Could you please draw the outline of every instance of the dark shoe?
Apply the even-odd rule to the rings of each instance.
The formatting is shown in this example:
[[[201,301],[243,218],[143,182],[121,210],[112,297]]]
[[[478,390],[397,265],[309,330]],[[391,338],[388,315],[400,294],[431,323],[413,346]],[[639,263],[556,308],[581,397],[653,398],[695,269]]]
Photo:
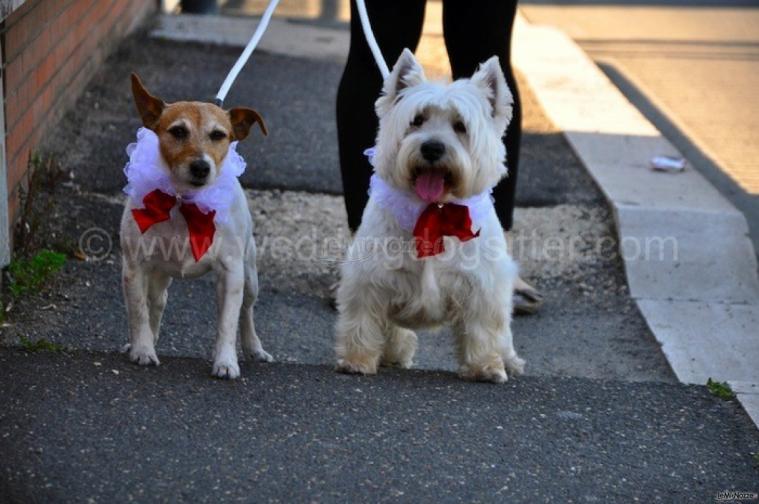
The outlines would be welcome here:
[[[514,285],[513,308],[514,315],[530,315],[536,313],[543,303],[543,296],[539,291],[518,276]]]

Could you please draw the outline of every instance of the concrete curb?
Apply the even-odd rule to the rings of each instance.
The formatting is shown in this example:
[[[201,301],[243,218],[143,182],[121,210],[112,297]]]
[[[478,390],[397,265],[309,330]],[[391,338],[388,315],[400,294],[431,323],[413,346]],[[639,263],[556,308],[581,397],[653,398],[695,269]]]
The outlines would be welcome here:
[[[708,378],[739,384],[738,397],[753,420],[759,422],[759,371],[759,339],[755,336],[759,321],[759,283],[756,260],[745,217],[697,172],[691,169],[676,174],[655,172],[649,168],[650,159],[658,155],[681,155],[626,99],[576,43],[562,32],[551,27],[532,25],[519,15],[515,27],[514,59],[516,66],[522,71],[548,116],[564,135],[605,195],[613,209],[630,291],[679,380],[686,383],[704,384]]]
[[[344,61],[348,53],[350,35],[348,31],[314,26],[275,18],[271,22],[257,49],[276,54],[288,56],[337,61]],[[181,15],[161,15],[157,27],[151,33],[151,37],[183,42],[197,42],[238,47],[245,47],[259,22],[258,18],[245,17],[211,16],[183,14]]]

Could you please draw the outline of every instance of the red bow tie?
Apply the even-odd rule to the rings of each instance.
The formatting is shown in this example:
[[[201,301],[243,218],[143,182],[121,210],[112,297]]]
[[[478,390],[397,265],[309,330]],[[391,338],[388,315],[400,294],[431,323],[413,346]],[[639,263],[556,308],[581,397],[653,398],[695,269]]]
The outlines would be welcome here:
[[[193,203],[181,203],[179,209],[187,222],[189,238],[191,249],[196,262],[205,254],[212,244],[215,232],[215,226],[214,222],[215,210],[205,214]],[[132,214],[140,230],[143,234],[153,225],[170,219],[170,212],[177,202],[177,198],[157,189],[144,196],[143,200],[144,208],[132,210]]]
[[[467,206],[451,203],[441,205],[433,203],[424,210],[418,219],[414,228],[413,234],[416,240],[417,257],[422,258],[439,254],[444,252],[443,236],[454,236],[465,242],[478,236],[481,232],[472,233],[472,221]]]

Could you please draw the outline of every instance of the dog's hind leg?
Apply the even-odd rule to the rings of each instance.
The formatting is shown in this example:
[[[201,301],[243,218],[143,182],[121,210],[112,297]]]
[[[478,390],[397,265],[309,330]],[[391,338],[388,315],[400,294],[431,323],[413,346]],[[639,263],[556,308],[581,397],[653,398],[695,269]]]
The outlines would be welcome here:
[[[413,360],[417,347],[417,337],[415,333],[408,329],[402,328],[388,321],[385,333],[386,339],[380,365],[390,367],[410,368],[413,364]]]
[[[172,280],[170,276],[154,271],[148,278],[148,287],[147,294],[149,314],[149,322],[153,338],[154,346],[158,343],[162,316],[167,302],[168,290]]]
[[[249,359],[261,362],[271,362],[275,359],[263,349],[262,344],[256,332],[254,320],[254,307],[258,294],[258,278],[255,263],[255,254],[250,254],[245,265],[245,283],[242,308],[240,314],[241,345],[245,356]]]

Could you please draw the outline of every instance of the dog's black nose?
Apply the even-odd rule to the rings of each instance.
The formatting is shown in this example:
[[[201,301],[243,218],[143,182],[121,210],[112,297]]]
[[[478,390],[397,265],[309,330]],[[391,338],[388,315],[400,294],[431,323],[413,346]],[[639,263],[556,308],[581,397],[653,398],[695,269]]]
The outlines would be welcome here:
[[[206,178],[210,171],[210,166],[208,162],[204,160],[196,160],[191,162],[189,166],[192,176],[199,179]]]
[[[445,151],[445,146],[442,142],[435,140],[431,140],[423,143],[420,148],[423,158],[429,162],[433,162],[438,160],[444,155]]]

